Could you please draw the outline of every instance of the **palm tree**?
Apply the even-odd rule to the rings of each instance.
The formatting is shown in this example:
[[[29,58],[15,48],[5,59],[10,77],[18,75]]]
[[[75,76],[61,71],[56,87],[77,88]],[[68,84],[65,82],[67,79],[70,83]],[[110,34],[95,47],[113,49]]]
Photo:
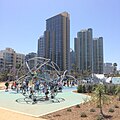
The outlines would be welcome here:
[[[70,70],[70,72],[73,76],[73,70]]]
[[[92,99],[93,97],[93,101],[94,99],[97,103],[97,106],[98,104],[100,109],[100,113],[103,117],[104,116],[103,112],[102,107],[103,104],[108,101],[108,98],[105,94],[105,89],[104,85],[100,84],[98,84],[95,88],[95,89]]]
[[[113,71],[115,76],[117,68],[117,63],[113,63],[114,70]]]
[[[120,102],[120,85],[118,85],[115,90],[115,94],[117,94],[119,98],[118,99]]]
[[[82,75],[85,79],[86,77],[89,78],[91,74],[91,71],[89,70],[84,70],[82,73]]]

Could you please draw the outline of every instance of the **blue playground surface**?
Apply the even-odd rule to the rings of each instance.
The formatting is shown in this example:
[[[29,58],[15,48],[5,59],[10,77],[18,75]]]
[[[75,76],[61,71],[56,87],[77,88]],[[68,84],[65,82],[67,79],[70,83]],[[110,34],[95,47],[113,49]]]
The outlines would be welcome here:
[[[64,101],[58,102],[55,103],[50,100],[46,101],[41,101],[36,104],[28,104],[25,102],[24,101],[24,97],[21,93],[17,93],[14,91],[9,90],[8,92],[3,91],[5,90],[0,90],[0,108],[24,114],[37,117],[51,113],[59,110],[73,106],[84,102],[85,99],[89,100],[90,98],[89,96],[85,95],[72,92],[72,91],[76,90],[76,87],[71,87],[67,88],[67,87],[63,89],[63,92],[59,93],[57,93],[59,94],[55,97]],[[16,102],[16,100],[20,100],[22,102]]]

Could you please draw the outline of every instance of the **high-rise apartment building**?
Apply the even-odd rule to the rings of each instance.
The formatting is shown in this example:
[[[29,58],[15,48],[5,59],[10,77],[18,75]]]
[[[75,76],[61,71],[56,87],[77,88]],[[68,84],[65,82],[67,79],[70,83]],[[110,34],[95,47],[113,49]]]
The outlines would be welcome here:
[[[93,72],[97,74],[103,74],[103,37],[98,37],[100,38],[94,38],[93,41]]]
[[[74,43],[75,55],[75,64],[77,68],[79,68],[80,71],[80,45],[78,39],[79,38],[74,38]]]
[[[75,44],[76,64],[77,68],[81,71],[83,71],[87,70],[92,71],[93,57],[93,39],[92,30],[90,27],[89,29],[81,30],[81,31],[77,33],[77,38],[74,39]]]
[[[3,71],[4,69],[4,61],[3,54],[4,53],[0,52],[0,71]]]
[[[61,13],[46,20],[46,31],[44,33],[45,44],[46,42],[45,51],[45,57],[50,59],[56,63],[60,68],[62,70],[67,70],[65,69],[69,70],[70,66],[70,15],[66,12],[62,12],[64,13]]]
[[[31,58],[37,57],[37,54],[33,52],[30,52],[32,53],[28,53],[25,57],[25,60],[28,61],[28,64],[31,70],[33,68],[37,65],[37,60],[35,59],[32,60]]]
[[[25,59],[25,55],[20,53],[16,53],[16,67],[18,67],[19,68],[23,63],[24,65]]]
[[[0,51],[3,58],[3,62],[4,70],[9,69],[10,69],[16,66],[16,52],[11,48],[5,48],[7,49],[3,50]]]
[[[38,40],[38,47],[37,56],[40,57],[45,57],[45,43],[44,36],[41,36]]]
[[[5,50],[1,50],[0,53],[0,70],[3,70],[14,69],[12,68],[16,69],[19,64],[20,67],[21,64],[25,62],[25,55],[20,53],[16,53],[14,49],[10,48],[6,48]]]

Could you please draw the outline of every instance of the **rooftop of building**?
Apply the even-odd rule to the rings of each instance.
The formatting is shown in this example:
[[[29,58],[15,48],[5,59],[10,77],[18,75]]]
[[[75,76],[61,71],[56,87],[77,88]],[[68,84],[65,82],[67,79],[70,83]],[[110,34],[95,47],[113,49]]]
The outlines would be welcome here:
[[[50,18],[51,19],[60,15],[62,15],[62,16],[70,18],[70,14],[69,13],[65,11],[65,12],[60,13],[47,19],[46,20],[47,22]]]
[[[87,28],[89,29],[83,29],[79,31],[81,32],[85,32],[89,30],[92,30],[92,28]]]

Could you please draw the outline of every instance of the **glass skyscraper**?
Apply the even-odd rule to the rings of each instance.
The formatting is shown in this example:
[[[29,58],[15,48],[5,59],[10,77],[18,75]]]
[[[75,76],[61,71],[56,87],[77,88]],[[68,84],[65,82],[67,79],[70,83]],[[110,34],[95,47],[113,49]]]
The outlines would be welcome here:
[[[70,17],[68,13],[66,12],[62,12],[64,13],[61,13],[46,20],[46,31],[44,32],[45,46],[45,57],[50,59],[56,63],[60,68],[62,70],[67,70],[65,69],[69,70],[70,66]]]
[[[97,74],[103,74],[103,37],[98,37],[100,38],[94,38],[93,41],[93,64],[94,62],[93,67],[93,72]]]

